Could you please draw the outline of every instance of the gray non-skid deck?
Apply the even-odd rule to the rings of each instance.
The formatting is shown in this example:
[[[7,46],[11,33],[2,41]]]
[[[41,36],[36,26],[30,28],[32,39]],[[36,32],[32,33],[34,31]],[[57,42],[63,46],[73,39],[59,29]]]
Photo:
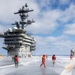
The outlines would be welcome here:
[[[61,73],[64,71],[65,68],[65,65],[67,65],[69,63],[66,60],[63,60],[59,58],[59,59],[57,59],[56,64],[53,66],[52,61],[49,59],[49,60],[47,60],[47,63],[46,63],[47,65],[46,65],[46,68],[45,68],[43,66],[42,67],[40,67],[40,64],[41,64],[41,59],[38,59],[38,61],[35,60],[35,59],[28,59],[27,61],[30,61],[31,63],[28,63],[27,65],[25,65],[27,62],[26,63],[24,62],[22,64],[20,63],[19,67],[18,68],[15,68],[14,64],[11,62],[11,65],[9,65],[10,62],[8,63],[8,65],[6,64],[6,68],[5,65],[4,66],[0,66],[0,75],[61,75]],[[71,72],[73,73],[71,75],[75,75],[75,64],[72,71]],[[31,60],[33,60],[34,62],[31,62]],[[2,62],[0,62],[2,64],[3,60],[2,60]],[[6,61],[5,63],[7,63]],[[67,71],[70,72],[70,71]],[[26,60],[25,60],[26,61]],[[34,60],[35,60],[35,61]],[[4,64],[4,63],[3,63]],[[2,67],[2,68],[1,68]]]
[[[59,65],[60,64],[55,64],[57,65],[53,66],[51,61],[47,61],[47,67],[46,68],[42,67],[44,66],[40,67],[41,61],[37,61],[39,62],[32,63],[26,66],[19,68],[12,72],[5,75],[61,75],[59,74],[63,71],[64,67]]]

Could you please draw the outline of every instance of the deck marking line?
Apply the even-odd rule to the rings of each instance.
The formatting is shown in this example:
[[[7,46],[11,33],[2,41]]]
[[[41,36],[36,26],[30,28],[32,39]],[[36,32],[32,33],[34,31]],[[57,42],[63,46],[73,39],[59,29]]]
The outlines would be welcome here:
[[[73,66],[74,66],[73,62],[70,62],[65,68],[61,74],[59,75],[72,75]]]

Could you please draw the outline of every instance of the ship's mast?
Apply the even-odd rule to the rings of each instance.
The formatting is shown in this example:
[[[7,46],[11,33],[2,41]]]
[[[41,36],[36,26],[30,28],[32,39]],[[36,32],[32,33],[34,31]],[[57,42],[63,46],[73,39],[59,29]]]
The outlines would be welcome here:
[[[32,20],[33,21],[29,20],[28,19],[28,12],[32,12],[34,10],[29,10],[27,3],[26,2],[25,6],[22,6],[22,8],[20,8],[18,12],[14,13],[15,14],[19,14],[21,21],[19,22],[15,22],[16,27],[19,28],[23,29],[28,25],[32,24],[34,21]]]
[[[16,27],[8,29],[6,32],[5,31],[3,35],[1,35],[0,34],[0,38],[2,36],[4,39],[4,44],[7,46],[4,47],[2,47],[8,51],[8,55],[11,56],[13,56],[17,54],[18,55],[22,57],[27,57],[25,56],[29,55],[30,52],[34,50],[35,50],[35,43],[36,43],[34,38],[33,37],[28,35],[24,32],[27,32],[23,29],[27,26],[30,25],[34,22],[33,20],[29,20],[28,18],[28,16],[29,18],[28,13],[33,11],[34,10],[29,10],[27,3],[26,3],[24,7],[23,5],[21,9],[20,7],[20,10],[17,12],[13,14],[19,14],[20,18],[20,21],[19,22],[15,21],[15,23],[11,25],[16,25]]]

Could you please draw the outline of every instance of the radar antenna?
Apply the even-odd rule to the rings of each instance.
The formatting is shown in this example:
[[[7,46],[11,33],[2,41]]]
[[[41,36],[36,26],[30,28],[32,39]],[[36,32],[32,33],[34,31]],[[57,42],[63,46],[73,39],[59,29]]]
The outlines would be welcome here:
[[[21,6],[23,7],[17,12],[13,14],[19,14],[21,20],[19,24],[17,23],[19,22],[15,22],[15,23],[18,29],[19,28],[21,24],[21,29],[25,29],[23,28],[35,22],[34,20],[33,22],[33,18],[31,22],[31,20],[28,20],[28,16],[29,18],[28,13],[28,12],[32,12],[34,10],[31,9],[30,11],[27,4],[26,2],[25,6]]]

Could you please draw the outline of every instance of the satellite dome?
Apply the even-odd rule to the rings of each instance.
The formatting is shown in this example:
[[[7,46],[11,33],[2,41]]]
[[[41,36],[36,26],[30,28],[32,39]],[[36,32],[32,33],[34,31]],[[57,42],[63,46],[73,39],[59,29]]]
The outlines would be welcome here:
[[[14,30],[19,29],[17,27],[13,27]]]
[[[8,31],[11,32],[12,32],[12,28],[9,28]]]
[[[17,27],[14,27],[14,29],[17,29]]]

